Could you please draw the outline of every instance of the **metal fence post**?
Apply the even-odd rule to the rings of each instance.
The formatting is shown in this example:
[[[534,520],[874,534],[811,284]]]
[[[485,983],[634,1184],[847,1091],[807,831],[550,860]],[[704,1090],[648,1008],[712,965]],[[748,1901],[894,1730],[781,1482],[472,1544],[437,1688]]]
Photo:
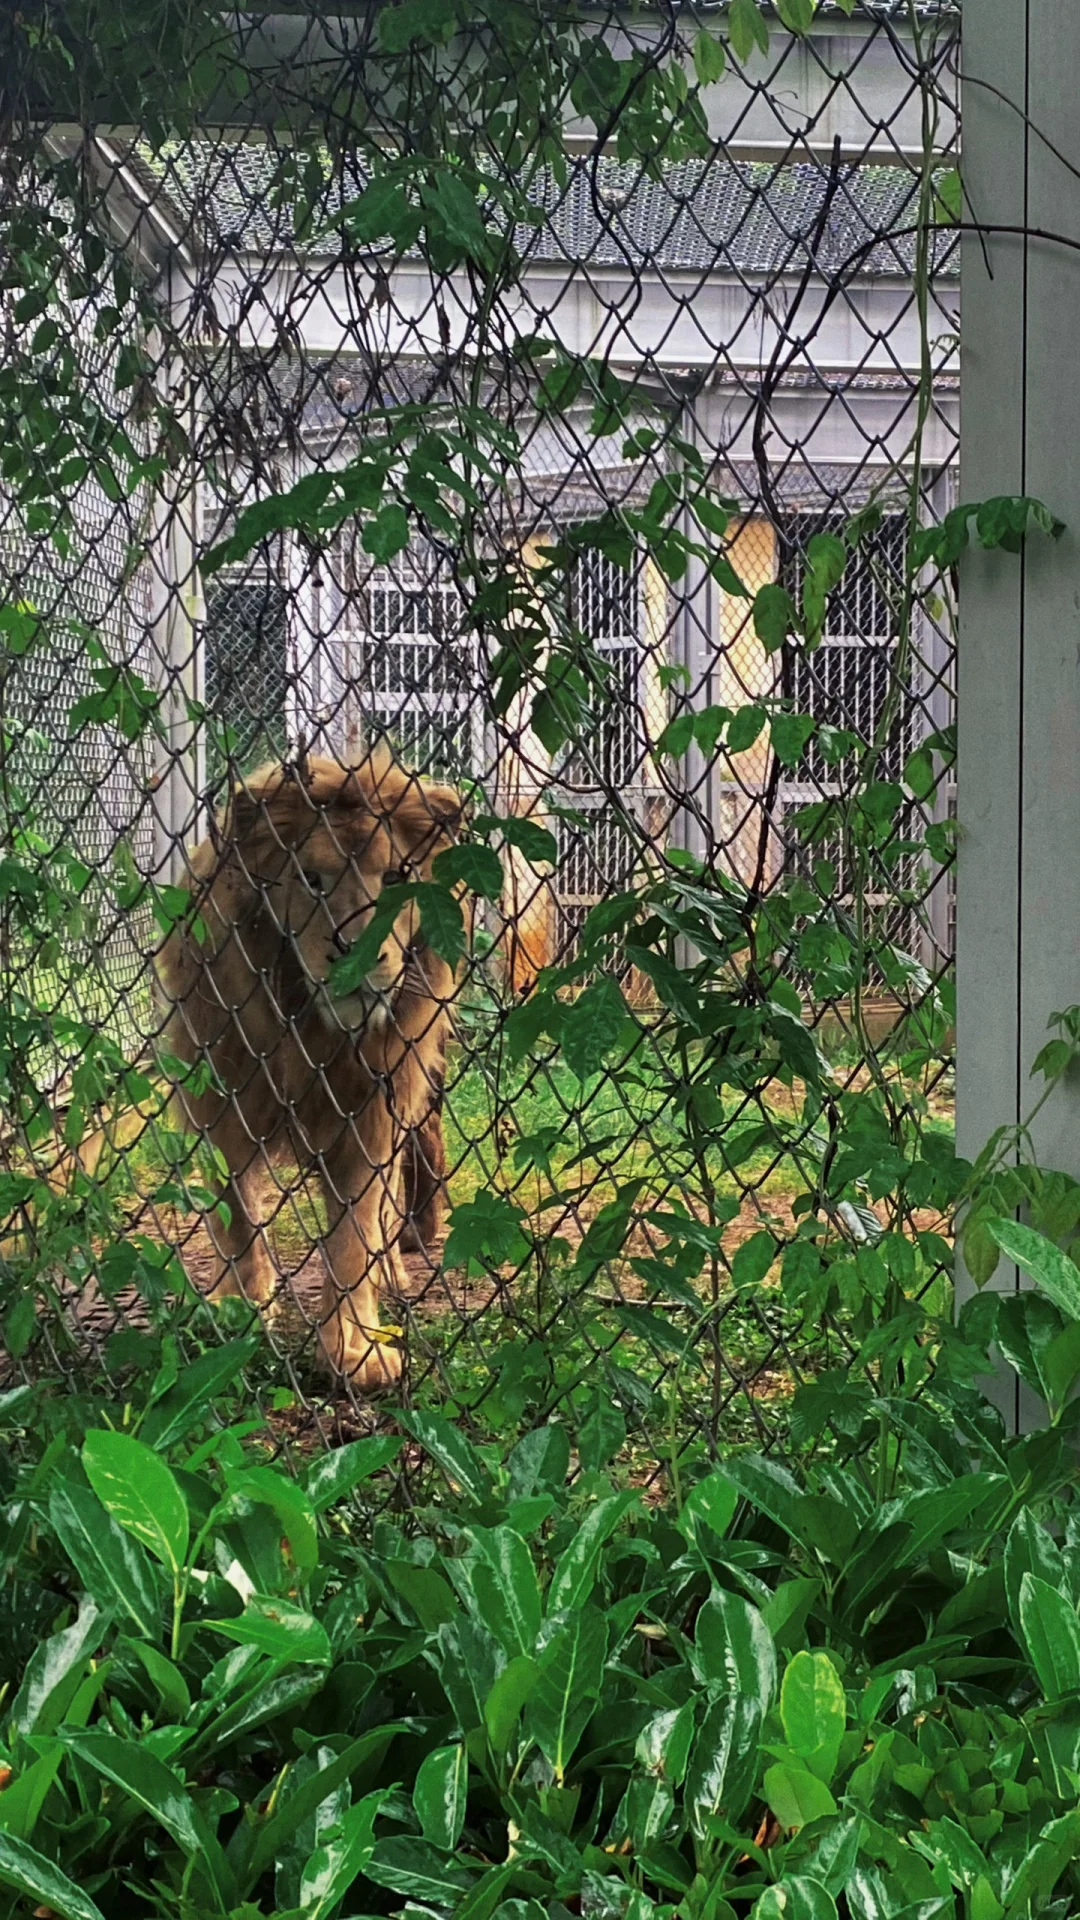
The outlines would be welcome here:
[[[1043,498],[1068,525],[1060,545],[1033,536],[1020,559],[975,550],[963,563],[959,652],[958,1151],[973,1157],[994,1128],[1019,1123],[1035,1102],[1030,1070],[1052,1012],[1080,1000],[1080,388],[1069,362],[1068,339],[1080,302],[1080,185],[1080,126],[1076,114],[1076,74],[1080,59],[1080,15],[1073,0],[971,0],[964,17],[964,138],[965,218],[982,227],[963,238],[962,498],[968,502],[1012,492]],[[1062,1088],[1038,1118],[1032,1141],[1040,1162],[1080,1174],[1080,1086]],[[996,1383],[995,1396],[1013,1427],[1023,1430],[1035,1409],[1012,1378]],[[1018,1285],[1016,1271],[1000,1268],[993,1284],[1006,1291]]]

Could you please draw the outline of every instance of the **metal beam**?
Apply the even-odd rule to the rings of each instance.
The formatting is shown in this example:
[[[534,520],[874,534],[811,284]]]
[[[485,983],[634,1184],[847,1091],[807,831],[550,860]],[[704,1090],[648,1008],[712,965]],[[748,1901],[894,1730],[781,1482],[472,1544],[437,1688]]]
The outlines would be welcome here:
[[[964,24],[965,181],[974,215],[989,228],[963,245],[962,497],[968,501],[1011,492],[1041,496],[1068,524],[1059,545],[1033,535],[1021,558],[973,551],[963,566],[959,655],[958,1149],[973,1158],[994,1128],[1020,1125],[1035,1103],[1031,1066],[1052,1012],[1080,1001],[1080,390],[1063,360],[1070,317],[1080,308],[1080,252],[1060,243],[993,232],[995,227],[1040,228],[1080,242],[1080,181],[1033,131],[1039,128],[1073,167],[1080,167],[1080,127],[1075,108],[1080,26],[1075,0],[970,0]],[[1080,1083],[1061,1088],[1034,1123],[1033,1145],[1040,1162],[1080,1175]],[[996,1396],[1014,1427],[1028,1424],[1035,1407],[1011,1378],[997,1382]],[[1002,1267],[992,1284],[1005,1291],[1019,1285],[1016,1271]],[[1012,110],[980,83],[989,81],[1022,110]]]

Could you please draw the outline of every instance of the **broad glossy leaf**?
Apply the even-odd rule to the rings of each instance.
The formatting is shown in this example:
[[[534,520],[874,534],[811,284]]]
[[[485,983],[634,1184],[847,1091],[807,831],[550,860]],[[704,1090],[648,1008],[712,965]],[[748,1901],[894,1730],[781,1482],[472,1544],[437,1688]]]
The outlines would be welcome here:
[[[685,1776],[695,1724],[694,1702],[691,1698],[678,1708],[661,1711],[649,1721],[638,1736],[635,1748],[635,1757],[648,1771],[658,1773],[675,1785],[679,1785]]]
[[[145,1747],[140,1747],[113,1735],[96,1731],[65,1732],[65,1743],[85,1762],[133,1800],[173,1838],[185,1854],[198,1862],[226,1911],[236,1902],[236,1889],[231,1870],[219,1843],[177,1776]]]
[[[528,1497],[539,1490],[561,1490],[565,1483],[570,1461],[570,1443],[565,1427],[557,1422],[551,1422],[524,1435],[508,1456],[507,1467],[511,1494],[516,1498]]]
[[[495,1528],[474,1528],[471,1533],[478,1557],[473,1572],[474,1589],[487,1622],[510,1655],[531,1654],[535,1647],[542,1620],[542,1607],[538,1581],[532,1555],[522,1536],[508,1525]]]
[[[0,1830],[19,1840],[30,1840],[44,1800],[57,1774],[64,1752],[63,1743],[55,1741],[29,1765],[17,1772],[0,1794]]]
[[[160,1698],[163,1710],[168,1720],[182,1725],[191,1711],[191,1699],[187,1684],[179,1668],[156,1647],[143,1641],[128,1639],[121,1643],[144,1668]]]
[[[98,1605],[123,1612],[146,1638],[156,1641],[161,1631],[161,1609],[157,1581],[150,1561],[138,1542],[122,1529],[90,1488],[59,1477],[53,1482],[49,1502],[49,1518],[85,1589]]]
[[[104,1920],[100,1909],[62,1870],[23,1841],[10,1834],[0,1831],[0,1881],[31,1901],[47,1908],[63,1920]]]
[[[1051,1241],[1033,1229],[1013,1220],[993,1218],[986,1222],[988,1232],[1006,1257],[1012,1261],[1072,1320],[1080,1322],[1080,1272],[1072,1260]]]
[[[243,1731],[258,1726],[308,1699],[323,1683],[323,1676],[318,1669],[277,1672],[265,1665],[253,1647],[236,1648],[237,1653],[254,1654],[259,1662],[258,1670],[269,1675],[252,1686],[204,1729],[199,1736],[199,1750],[212,1753]]]
[[[336,1835],[313,1851],[301,1874],[300,1905],[309,1920],[318,1920],[341,1900],[357,1877],[368,1868],[374,1846],[374,1819],[385,1797],[385,1791],[380,1789],[346,1810]]]
[[[422,1626],[429,1631],[434,1631],[445,1622],[452,1621],[460,1610],[460,1605],[448,1583],[436,1568],[405,1560],[387,1560],[382,1567],[388,1583],[405,1602]]]
[[[579,1607],[589,1596],[595,1581],[598,1558],[604,1544],[628,1512],[639,1504],[637,1493],[625,1491],[602,1498],[585,1513],[572,1544],[559,1558],[547,1595],[547,1613],[552,1615],[563,1610]]]
[[[1023,1572],[1020,1584],[1019,1607],[1021,1627],[1030,1658],[1047,1699],[1052,1701],[1080,1690],[1080,1620],[1070,1600],[1032,1572]]]
[[[813,1820],[836,1813],[836,1803],[828,1787],[806,1769],[778,1763],[769,1767],[764,1776],[764,1796],[782,1828],[789,1831],[796,1831]]]
[[[834,1664],[824,1652],[799,1651],[788,1665],[783,1678],[780,1701],[781,1719],[787,1744],[808,1769],[827,1783],[835,1771],[846,1726],[847,1709],[844,1689]]]
[[[526,1724],[560,1783],[593,1711],[600,1690],[607,1647],[607,1625],[602,1615],[588,1604],[569,1614],[564,1624],[556,1630],[543,1653],[538,1677],[526,1707]]]
[[[393,1721],[368,1731],[349,1744],[342,1753],[308,1777],[287,1797],[283,1796],[274,1815],[261,1822],[255,1835],[247,1871],[251,1884],[279,1856],[302,1823],[326,1800],[348,1781],[361,1766],[380,1758],[396,1735],[410,1730],[407,1722]]]
[[[3,1715],[16,1732],[25,1736],[51,1733],[61,1724],[107,1628],[111,1622],[111,1614],[101,1612],[93,1600],[87,1600],[83,1605],[74,1625],[50,1637],[36,1648],[27,1664],[19,1690],[8,1714]]]
[[[757,1777],[762,1713],[757,1699],[737,1692],[710,1704],[695,1742],[686,1779],[685,1798],[695,1832],[702,1838],[709,1834],[709,1820],[723,1817],[729,1824],[737,1823],[749,1800]]]
[[[149,1409],[141,1425],[139,1437],[162,1453],[204,1419],[218,1397],[261,1348],[261,1336],[255,1334],[231,1341],[202,1355],[180,1373],[173,1387]]]
[[[377,1884],[405,1897],[429,1905],[456,1907],[473,1883],[473,1877],[466,1869],[446,1859],[426,1842],[412,1837],[395,1837],[380,1841],[365,1870],[368,1878]]]
[[[492,1491],[490,1478],[478,1454],[466,1437],[446,1418],[437,1414],[411,1410],[401,1414],[401,1421],[413,1438],[419,1442],[454,1483],[479,1504],[486,1500]]]
[[[271,1596],[254,1595],[247,1601],[243,1614],[232,1618],[209,1620],[205,1624],[238,1644],[254,1645],[275,1660],[301,1664],[312,1663],[330,1666],[332,1657],[330,1642],[324,1627],[307,1612],[287,1601]]]
[[[799,1527],[799,1503],[803,1496],[802,1491],[792,1475],[775,1461],[756,1455],[735,1456],[725,1463],[724,1472],[742,1496],[772,1519],[794,1538],[801,1538]]]
[[[1009,1531],[1004,1551],[1004,1583],[1010,1618],[1016,1627],[1020,1628],[1020,1589],[1024,1572],[1031,1572],[1059,1592],[1065,1588],[1065,1569],[1061,1554],[1052,1536],[1029,1509],[1025,1509],[1017,1517]]]
[[[402,1447],[402,1441],[388,1436],[373,1435],[348,1443],[325,1454],[308,1469],[303,1480],[304,1491],[315,1513],[321,1512],[352,1491],[356,1486],[396,1458]]]
[[[536,1659],[522,1655],[511,1660],[495,1680],[484,1704],[484,1723],[493,1752],[500,1756],[508,1750],[524,1706],[534,1689],[540,1670]]]
[[[289,1544],[295,1566],[303,1573],[311,1572],[318,1563],[318,1536],[314,1510],[304,1490],[295,1482],[270,1467],[256,1466],[227,1473],[229,1498],[249,1499],[267,1505],[276,1515]]]
[[[768,1888],[752,1909],[752,1920],[837,1920],[837,1909],[832,1894],[820,1880],[808,1876],[786,1875],[781,1882]]]
[[[189,1522],[186,1502],[174,1475],[153,1449],[129,1435],[108,1430],[95,1430],[88,1433],[82,1451],[83,1465],[95,1493],[116,1520],[168,1567],[175,1574],[184,1565],[189,1541]]]
[[[688,1539],[698,1543],[698,1528],[704,1525],[721,1538],[725,1535],[738,1505],[739,1493],[733,1482],[722,1472],[717,1471],[696,1482],[687,1495],[679,1519],[679,1527]]]
[[[699,1611],[694,1635],[698,1670],[711,1693],[736,1692],[756,1698],[764,1714],[771,1702],[776,1688],[776,1660],[774,1643],[760,1612],[741,1596],[715,1587]]]
[[[485,1725],[485,1707],[498,1676],[504,1668],[505,1658],[496,1640],[480,1623],[469,1617],[461,1616],[440,1626],[429,1655],[439,1674],[444,1691],[457,1717],[459,1731],[464,1735]]]
[[[418,1770],[413,1792],[413,1804],[425,1840],[442,1851],[453,1852],[460,1838],[465,1819],[467,1799],[468,1760],[463,1744],[459,1744],[435,1749],[426,1756]]]

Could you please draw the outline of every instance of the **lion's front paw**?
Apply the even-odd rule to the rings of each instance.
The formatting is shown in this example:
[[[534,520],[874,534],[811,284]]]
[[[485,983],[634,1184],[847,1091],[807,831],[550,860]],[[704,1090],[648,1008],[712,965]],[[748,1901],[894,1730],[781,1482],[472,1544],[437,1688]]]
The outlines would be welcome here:
[[[403,1367],[403,1354],[383,1336],[372,1334],[355,1325],[326,1328],[322,1337],[322,1361],[331,1373],[346,1380],[359,1392],[370,1394],[386,1391],[400,1379]]]

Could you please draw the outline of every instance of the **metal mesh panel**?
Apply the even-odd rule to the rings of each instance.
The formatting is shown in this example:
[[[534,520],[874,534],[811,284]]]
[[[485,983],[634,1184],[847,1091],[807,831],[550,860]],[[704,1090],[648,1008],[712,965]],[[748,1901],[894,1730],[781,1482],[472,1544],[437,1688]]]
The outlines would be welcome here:
[[[822,1171],[821,1087],[835,1107],[887,1082],[901,1114],[947,1129],[953,583],[922,596],[912,543],[953,505],[959,324],[956,245],[941,196],[956,144],[953,26],[947,9],[824,8],[805,37],[768,15],[768,50],[741,61],[722,13],[590,9],[582,24],[538,7],[389,45],[321,8],[291,17],[287,72],[273,35],[256,34],[262,66],[166,126],[99,116],[26,123],[0,206],[17,278],[12,223],[63,208],[49,286],[4,288],[13,428],[54,378],[76,395],[38,437],[81,464],[69,485],[6,455],[0,557],[6,610],[34,601],[49,632],[4,661],[5,764],[33,810],[32,844],[6,820],[8,850],[33,877],[77,854],[94,885],[59,914],[42,983],[36,906],[0,955],[8,1007],[27,981],[54,1059],[42,1156],[59,1185],[70,1173],[62,1091],[103,1034],[118,1051],[87,1097],[85,1174],[104,1207],[81,1263],[58,1255],[32,1327],[7,1338],[12,1370],[120,1365],[129,1333],[212,1342],[252,1295],[265,1339],[252,1384],[277,1443],[377,1419],[380,1389],[488,1425],[535,1422],[600,1391],[624,1411],[636,1465],[656,1477],[663,1448],[788,1443],[796,1384],[851,1357],[852,1313],[814,1312],[782,1279]],[[425,998],[409,968],[449,928],[454,967],[405,1050],[422,1064],[406,1101],[369,1053],[384,1011]],[[482,95],[486,74],[546,76],[566,60],[554,122],[520,142]],[[383,948],[347,992],[326,984],[389,887],[406,889],[402,971],[387,983]],[[192,1004],[218,1006],[237,1051],[188,1033],[198,1091],[177,1121],[180,947]],[[424,1210],[411,1155],[423,1130],[445,1158],[451,1239]],[[243,979],[208,982],[223,872]],[[823,534],[843,563],[816,632],[804,611]],[[776,1261],[749,1291],[731,1282],[738,1249],[757,1232],[774,1236]],[[701,1031],[681,1030],[676,974],[707,993]],[[698,81],[697,33],[724,39],[724,80]],[[393,806],[364,759],[382,741],[396,758]],[[593,1261],[588,1250],[625,1200],[625,1242]],[[276,782],[228,799],[231,781],[268,761]],[[608,125],[583,78],[599,61],[612,91]],[[365,1083],[350,1092],[327,1050],[332,1033]],[[288,140],[272,87],[307,105]],[[104,1252],[119,1239],[140,1252],[122,1282]],[[254,57],[228,25],[226,68]],[[843,1204],[880,1205],[854,1174]],[[436,814],[394,837],[413,802]]]

